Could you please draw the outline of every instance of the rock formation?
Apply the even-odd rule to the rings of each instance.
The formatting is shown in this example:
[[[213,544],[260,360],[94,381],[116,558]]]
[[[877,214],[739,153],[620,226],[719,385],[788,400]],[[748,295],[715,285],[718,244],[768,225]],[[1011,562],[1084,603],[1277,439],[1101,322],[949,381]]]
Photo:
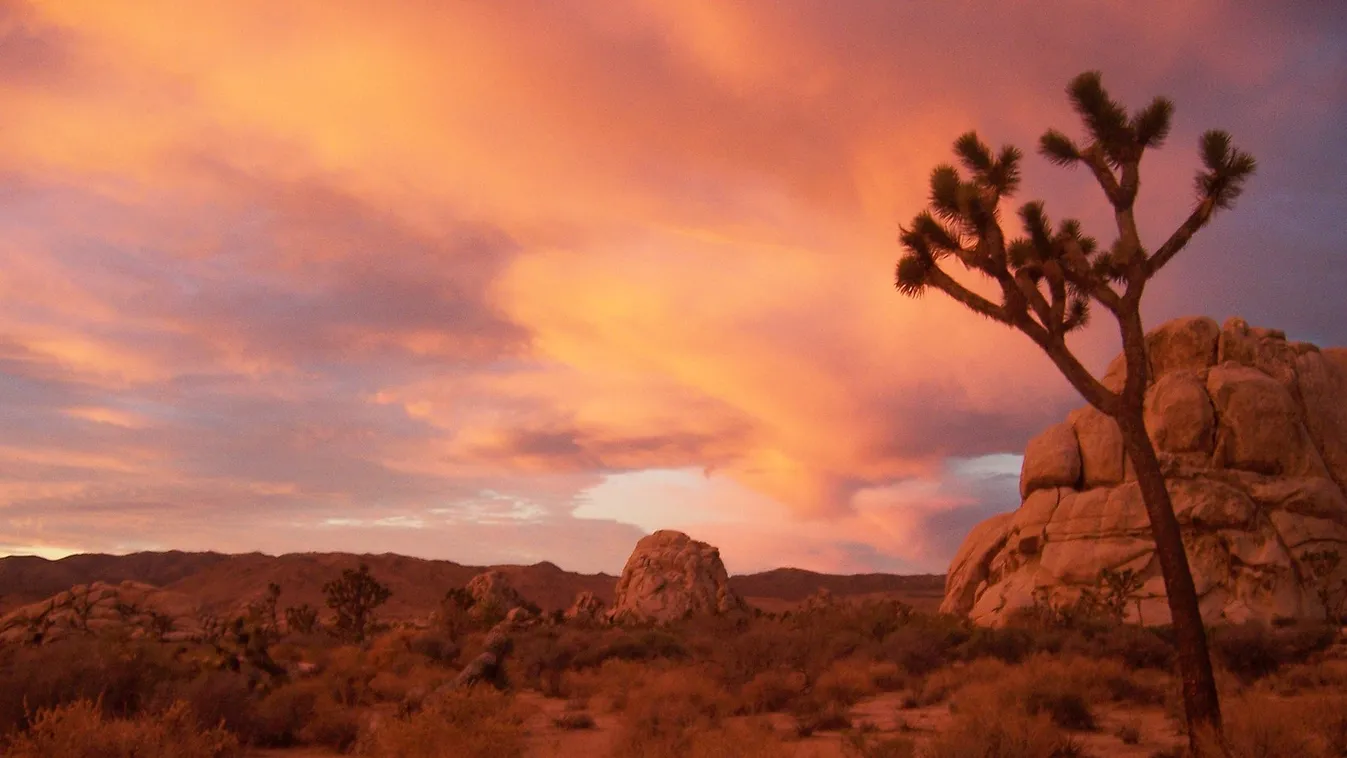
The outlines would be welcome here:
[[[1145,423],[1166,473],[1171,497],[1182,528],[1204,618],[1209,622],[1325,617],[1325,594],[1331,606],[1347,603],[1347,440],[1347,348],[1322,349],[1232,318],[1220,327],[1208,318],[1184,318],[1166,323],[1146,336],[1152,374],[1145,400]],[[949,568],[942,611],[969,615],[977,623],[995,624],[1036,601],[1069,602],[1097,583],[1101,570],[1137,572],[1142,585],[1128,600],[1129,619],[1147,624],[1167,624],[1170,618],[1145,508],[1115,422],[1087,405],[1033,439],[1026,448],[1020,483],[1022,501],[1017,511],[992,517],[972,529]],[[1119,355],[1104,378],[1105,385],[1118,390],[1126,371]],[[1317,560],[1336,552],[1343,562]]]
[[[0,643],[44,644],[75,635],[125,635],[132,638],[149,637],[174,641],[199,637],[202,633],[198,610],[188,598],[141,583],[126,581],[119,584],[99,582],[75,586],[48,599],[16,609],[0,618]]]
[[[716,614],[746,609],[744,601],[729,588],[727,573],[717,548],[676,531],[662,530],[640,539],[626,564],[617,584],[615,602],[608,616],[615,621],[634,620],[668,622],[699,614]]]
[[[591,592],[583,591],[577,595],[575,600],[569,608],[564,612],[564,618],[569,621],[590,622],[602,619],[605,608],[605,603]]]

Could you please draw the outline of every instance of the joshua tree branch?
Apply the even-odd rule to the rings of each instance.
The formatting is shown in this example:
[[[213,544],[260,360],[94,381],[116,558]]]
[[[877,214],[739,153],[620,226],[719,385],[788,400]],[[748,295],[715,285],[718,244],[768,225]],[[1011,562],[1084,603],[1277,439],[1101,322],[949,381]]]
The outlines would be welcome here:
[[[1011,324],[1011,319],[1006,309],[969,290],[961,285],[937,266],[933,266],[927,278],[927,282],[964,306],[982,315],[1002,323]]]
[[[1215,199],[1207,196],[1198,205],[1189,216],[1169,238],[1146,262],[1146,278],[1153,276],[1187,244],[1197,231],[1201,229],[1210,219],[1215,209]]]

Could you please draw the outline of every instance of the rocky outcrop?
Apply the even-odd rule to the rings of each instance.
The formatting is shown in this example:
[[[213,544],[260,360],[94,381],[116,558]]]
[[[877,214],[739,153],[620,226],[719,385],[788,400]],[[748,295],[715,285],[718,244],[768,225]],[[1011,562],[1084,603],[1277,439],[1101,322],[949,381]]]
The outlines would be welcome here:
[[[511,584],[504,573],[493,569],[474,576],[466,585],[466,589],[473,599],[473,604],[469,612],[475,616],[488,617],[508,613],[512,610],[526,605],[526,601]]]
[[[146,637],[174,641],[198,638],[203,632],[198,609],[189,598],[145,584],[127,581],[118,584],[99,582],[73,587],[46,600],[16,609],[0,619],[0,643],[44,644],[77,635],[105,635],[138,638]]]
[[[605,603],[590,591],[583,591],[577,595],[576,599],[564,613],[564,618],[569,621],[580,622],[592,622],[600,620],[604,617]]]
[[[730,589],[727,572],[716,548],[675,531],[662,530],[640,539],[626,564],[617,584],[615,602],[608,616],[613,620],[668,622],[699,614],[717,614],[746,609],[744,601]]]
[[[1347,587],[1347,361],[1347,351],[1288,341],[1280,331],[1254,328],[1235,318],[1218,327],[1210,318],[1186,318],[1168,322],[1147,335],[1148,360],[1153,371],[1145,400],[1145,426],[1164,468],[1173,505],[1181,524],[1205,619],[1212,623],[1325,616],[1320,589]],[[1160,625],[1170,621],[1148,517],[1115,422],[1087,406],[1038,436],[1027,446],[1021,476],[1021,504],[1017,510],[990,518],[972,530],[950,565],[942,611],[969,615],[977,623],[995,624],[1035,602],[1068,603],[1098,583],[1100,571],[1136,571],[1141,588],[1128,600],[1130,619]],[[1328,576],[1317,575],[1311,555],[1328,551],[1344,557]],[[1122,388],[1125,367],[1119,355],[1102,381],[1112,389]]]

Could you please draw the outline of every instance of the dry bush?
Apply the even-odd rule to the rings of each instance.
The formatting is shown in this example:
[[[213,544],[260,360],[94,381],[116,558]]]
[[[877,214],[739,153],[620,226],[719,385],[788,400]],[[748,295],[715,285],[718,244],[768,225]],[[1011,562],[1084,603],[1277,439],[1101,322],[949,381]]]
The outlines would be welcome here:
[[[553,719],[553,723],[557,728],[565,730],[582,730],[595,728],[596,725],[592,715],[584,711],[574,710],[568,710]]]
[[[524,714],[512,697],[487,687],[475,687],[470,689],[445,693],[429,700],[418,713],[384,722],[375,730],[362,734],[357,746],[357,753],[375,758],[439,758],[443,756],[472,756],[476,758],[521,758],[525,753]]]
[[[558,689],[558,696],[568,699],[578,699],[587,701],[598,698],[605,700],[609,710],[619,711],[625,708],[631,691],[650,678],[675,669],[666,662],[643,663],[613,659],[596,668],[563,672]]]
[[[790,714],[793,720],[797,737],[807,737],[819,731],[833,731],[851,728],[852,722],[849,706],[841,701],[822,699],[809,695],[798,700],[790,706]]]
[[[842,752],[846,758],[912,758],[916,755],[915,742],[911,739],[902,735],[885,737],[879,734],[874,725],[867,723],[843,733],[841,742]]]
[[[1012,668],[1000,660],[992,659],[979,659],[968,663],[961,663],[937,670],[928,675],[922,684],[916,698],[918,705],[930,705],[944,701],[954,692],[965,685],[1000,679]]]
[[[777,712],[786,708],[804,693],[807,682],[802,673],[780,668],[760,672],[742,687],[740,695],[741,706],[743,710],[749,713]]]
[[[1304,662],[1312,655],[1328,647],[1336,638],[1338,631],[1336,627],[1319,622],[1301,622],[1284,626],[1270,627],[1257,621],[1244,624],[1218,627],[1211,631],[1211,644],[1214,658],[1225,668],[1247,682],[1267,676],[1285,665]]]
[[[1312,663],[1293,664],[1285,667],[1258,683],[1261,689],[1284,695],[1296,695],[1326,689],[1347,692],[1347,660],[1325,660]]]
[[[717,729],[733,709],[733,703],[716,681],[705,672],[694,668],[683,668],[650,675],[630,692],[614,740],[616,755],[688,755],[699,732]]]
[[[890,661],[880,661],[870,664],[868,672],[872,689],[879,692],[896,692],[907,688],[910,683],[911,679],[906,670],[898,664]]]
[[[833,701],[845,706],[852,706],[866,696],[871,695],[876,691],[871,674],[871,665],[865,661],[851,659],[833,662],[814,682],[811,693],[818,699],[824,701]]]
[[[23,728],[29,723],[29,714],[86,699],[101,703],[106,715],[139,713],[155,699],[156,692],[166,684],[192,675],[192,666],[177,655],[179,648],[152,641],[131,641],[85,636],[80,636],[36,647],[10,646],[0,649],[0,738]]]
[[[1072,758],[1083,754],[1079,746],[1045,716],[1029,716],[1016,709],[1004,709],[997,711],[977,711],[961,714],[955,718],[948,729],[935,735],[926,745],[922,753],[923,758],[970,758],[976,756],[991,758]]]
[[[1347,698],[1342,695],[1322,695],[1294,698],[1285,698],[1263,695],[1250,695],[1226,701],[1223,711],[1227,736],[1234,755],[1240,758],[1336,758],[1347,754]]]
[[[157,717],[142,716],[131,719],[106,719],[103,705],[89,700],[81,700],[58,708],[39,710],[28,730],[15,736],[3,753],[10,758],[140,758],[146,756],[173,756],[177,758],[234,758],[243,754],[237,738],[222,728],[200,729],[196,718],[185,703],[177,703]]]
[[[304,744],[325,746],[341,752],[346,752],[355,744],[360,734],[360,725],[359,714],[354,708],[341,704],[325,694],[320,694],[312,709],[307,722],[298,733],[299,741]]]

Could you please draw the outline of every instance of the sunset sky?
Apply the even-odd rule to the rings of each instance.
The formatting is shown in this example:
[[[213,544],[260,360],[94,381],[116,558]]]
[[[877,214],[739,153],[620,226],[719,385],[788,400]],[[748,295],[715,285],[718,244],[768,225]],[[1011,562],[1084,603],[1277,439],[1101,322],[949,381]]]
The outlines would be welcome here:
[[[672,527],[719,546],[731,573],[789,565],[830,572],[942,572],[969,526],[1015,505],[1020,453],[1029,437],[1082,402],[1028,340],[933,295],[908,301],[892,289],[898,227],[923,207],[928,173],[965,129],[1027,149],[1022,200],[1044,197],[1052,217],[1078,216],[1105,242],[1112,238],[1102,196],[1085,173],[1053,167],[1031,150],[1046,127],[1081,133],[1063,93],[1071,76],[1093,68],[1130,108],[1166,94],[1178,104],[1171,138],[1142,164],[1142,240],[1156,246],[1189,211],[1200,133],[1225,128],[1261,165],[1234,211],[1218,216],[1147,293],[1147,324],[1180,315],[1237,316],[1325,346],[1347,344],[1347,6],[1332,2],[1052,2],[1014,3],[762,0],[391,1],[301,0],[0,0],[0,555],[161,550],[394,552],[473,564],[552,561],[569,570],[618,572],[640,535]],[[1073,345],[1100,371],[1118,346],[1103,313]]]

